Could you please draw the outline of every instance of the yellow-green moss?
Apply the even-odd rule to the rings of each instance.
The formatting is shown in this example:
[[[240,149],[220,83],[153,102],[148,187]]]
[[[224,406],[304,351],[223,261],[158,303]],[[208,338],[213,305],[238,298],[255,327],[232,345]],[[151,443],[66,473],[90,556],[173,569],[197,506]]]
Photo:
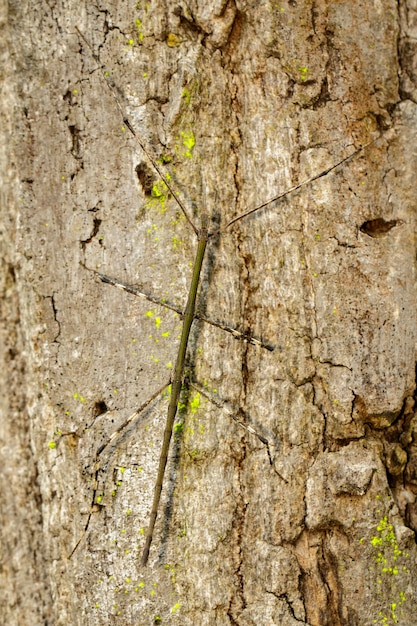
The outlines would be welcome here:
[[[377,616],[372,622],[376,624],[397,624],[399,620],[398,618],[401,607],[407,599],[404,590],[399,588],[402,578],[399,574],[409,572],[404,560],[410,556],[402,550],[401,550],[397,541],[393,525],[389,521],[387,515],[384,515],[377,524],[375,534],[371,537],[370,541],[373,553],[376,570],[376,575],[377,593],[383,597],[386,608],[379,611]]]

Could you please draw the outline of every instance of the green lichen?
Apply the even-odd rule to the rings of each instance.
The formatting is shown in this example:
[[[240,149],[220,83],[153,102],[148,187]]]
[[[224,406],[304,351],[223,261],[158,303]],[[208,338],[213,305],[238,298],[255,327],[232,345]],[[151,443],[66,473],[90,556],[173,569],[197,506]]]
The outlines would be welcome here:
[[[179,247],[183,245],[183,242],[175,236],[172,239],[172,246],[173,250],[177,250]]]
[[[172,157],[170,155],[167,154],[163,155],[156,161],[164,165],[169,163],[172,161]]]
[[[166,42],[168,46],[169,47],[174,48],[172,47],[177,47],[181,45],[181,40],[179,36],[174,33],[170,32],[167,37]]]
[[[401,581],[401,573],[407,573],[408,569],[405,564],[405,560],[410,556],[400,549],[395,533],[393,525],[389,522],[387,515],[384,515],[377,524],[375,534],[371,537],[370,541],[373,553],[377,576],[378,594],[384,598],[384,605],[388,598],[388,606],[378,612],[378,616],[372,622],[376,624],[397,624],[399,621],[399,613],[406,600],[405,591],[398,588]],[[389,599],[391,595],[391,602]]]
[[[147,233],[148,235],[152,235],[156,233],[158,230],[158,226],[154,224],[153,223],[151,227],[147,229]],[[154,241],[158,241],[159,238],[156,235],[154,238]]]
[[[171,613],[174,614],[178,612],[181,607],[181,604],[177,602],[171,609]]]
[[[189,402],[190,408],[192,413],[196,413],[200,407],[201,401],[201,397],[200,393],[197,392],[193,394],[193,395]]]
[[[169,572],[170,576],[171,583],[174,584],[176,581],[175,569],[175,565],[173,565],[169,563],[168,563],[164,565],[164,569]]]
[[[184,88],[182,92],[181,96],[184,102],[187,107],[190,105],[191,99],[191,92],[189,89],[185,88]]]
[[[297,79],[297,78],[304,82],[307,80],[309,69],[305,66],[300,65],[299,60],[293,59],[285,68],[289,73]]]
[[[187,529],[185,526],[179,530],[178,533],[178,538],[182,538],[186,536],[187,536]]]
[[[155,336],[152,334],[149,335],[149,338],[156,342],[154,343],[159,343],[160,339],[166,339],[170,337],[170,331],[164,331],[162,328],[162,320],[160,316],[155,316],[155,311],[149,310],[144,315],[149,319],[153,319],[154,324],[155,326],[155,330],[159,333]]]
[[[307,67],[298,67],[298,70],[300,74],[301,78],[301,79],[303,82],[307,80],[308,71],[309,71]]]
[[[182,146],[186,149],[182,151],[181,156],[184,156],[188,158],[192,158],[192,154],[195,143],[195,137],[192,131],[186,132],[188,131],[180,131],[180,135],[182,139]]]
[[[388,517],[384,516],[380,521],[376,529],[378,534],[373,536],[371,539],[371,545],[379,550],[376,557],[376,562],[381,564],[381,570],[383,574],[398,575],[398,569],[397,564],[398,558],[404,553],[399,548],[395,535],[393,525],[388,522]]]
[[[137,31],[137,39],[139,44],[141,44],[143,41],[144,34],[143,33],[143,25],[142,21],[138,18],[135,20],[135,24]],[[131,39],[129,42],[129,44],[131,40],[132,41]],[[133,44],[134,43],[130,44],[133,45]]]
[[[147,203],[150,208],[158,208],[161,213],[165,213],[166,209],[166,204],[169,197],[169,192],[168,188],[166,184],[163,180],[159,180],[154,183],[151,192],[151,198]]]

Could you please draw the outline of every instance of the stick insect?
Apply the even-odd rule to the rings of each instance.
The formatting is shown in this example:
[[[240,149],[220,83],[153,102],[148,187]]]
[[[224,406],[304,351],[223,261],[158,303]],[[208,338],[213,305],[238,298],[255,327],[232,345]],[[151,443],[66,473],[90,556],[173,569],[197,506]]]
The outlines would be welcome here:
[[[207,246],[209,242],[229,230],[238,222],[285,198],[305,186],[325,176],[348,161],[376,140],[370,141],[319,173],[310,177],[254,207],[236,216],[223,226],[210,231],[207,212],[202,212],[201,223],[199,227],[194,223],[170,176],[166,174],[149,147],[134,128],[121,104],[121,95],[106,71],[100,74],[111,94],[119,111],[124,125],[129,131],[174,199],[186,221],[196,237],[197,245],[186,306],[183,310],[143,292],[138,288],[126,284],[116,279],[92,270],[102,282],[111,284],[117,287],[177,312],[182,319],[182,327],[180,341],[173,374],[170,381],[154,394],[114,432],[108,440],[97,450],[96,457],[95,484],[93,496],[93,506],[96,497],[99,462],[100,455],[115,439],[167,386],[171,384],[171,391],[159,461],[157,476],[154,488],[153,501],[141,561],[142,566],[147,564],[158,512],[172,434],[185,375],[185,365],[189,338],[192,325],[195,319],[200,319],[233,334],[237,338],[269,350],[273,350],[272,346],[264,344],[261,340],[196,314],[196,306],[199,283]],[[264,444],[268,447],[268,440],[231,413],[231,417],[260,440]],[[101,65],[90,44],[77,27],[78,34],[86,44],[99,67]],[[92,514],[91,509],[85,527],[86,533]],[[81,540],[81,538],[70,555],[74,553]]]

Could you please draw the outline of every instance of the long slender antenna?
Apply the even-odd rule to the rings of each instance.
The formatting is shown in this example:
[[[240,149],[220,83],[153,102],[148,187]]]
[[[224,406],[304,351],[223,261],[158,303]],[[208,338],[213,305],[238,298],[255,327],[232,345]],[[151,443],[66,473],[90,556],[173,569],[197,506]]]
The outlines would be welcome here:
[[[232,226],[235,223],[242,219],[247,217],[274,202],[282,199],[310,183],[321,178],[351,159],[360,152],[364,150],[378,140],[381,137],[379,136],[359,148],[350,154],[320,173],[308,178],[288,189],[284,192],[277,195],[258,206],[247,211],[237,216],[230,221],[223,227],[215,231],[210,234],[211,237],[222,233]]]
[[[120,103],[117,93],[117,88],[109,76],[108,71],[103,74],[99,73],[108,87],[123,120],[123,124],[127,127],[142,150],[162,180],[177,203],[184,216],[197,236],[199,231],[192,221],[180,197],[171,184],[167,175],[165,175],[157,160],[152,154],[150,149],[135,131]],[[102,67],[99,57],[95,53],[89,42],[76,25],[75,27],[76,31],[89,48],[92,56],[98,65]]]

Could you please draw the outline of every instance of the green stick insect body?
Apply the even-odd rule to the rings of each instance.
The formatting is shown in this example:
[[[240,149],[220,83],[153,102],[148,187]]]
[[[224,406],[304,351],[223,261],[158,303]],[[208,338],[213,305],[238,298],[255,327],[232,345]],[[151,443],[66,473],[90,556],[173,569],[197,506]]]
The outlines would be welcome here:
[[[198,243],[187,303],[185,310],[180,341],[172,383],[171,393],[159,462],[157,478],[155,484],[153,502],[141,561],[142,565],[146,565],[148,558],[161,495],[165,471],[175,418],[177,413],[179,399],[183,382],[186,353],[191,328],[194,318],[196,299],[200,278],[201,270],[208,240],[207,220],[206,215],[203,220],[203,226],[198,233]]]

